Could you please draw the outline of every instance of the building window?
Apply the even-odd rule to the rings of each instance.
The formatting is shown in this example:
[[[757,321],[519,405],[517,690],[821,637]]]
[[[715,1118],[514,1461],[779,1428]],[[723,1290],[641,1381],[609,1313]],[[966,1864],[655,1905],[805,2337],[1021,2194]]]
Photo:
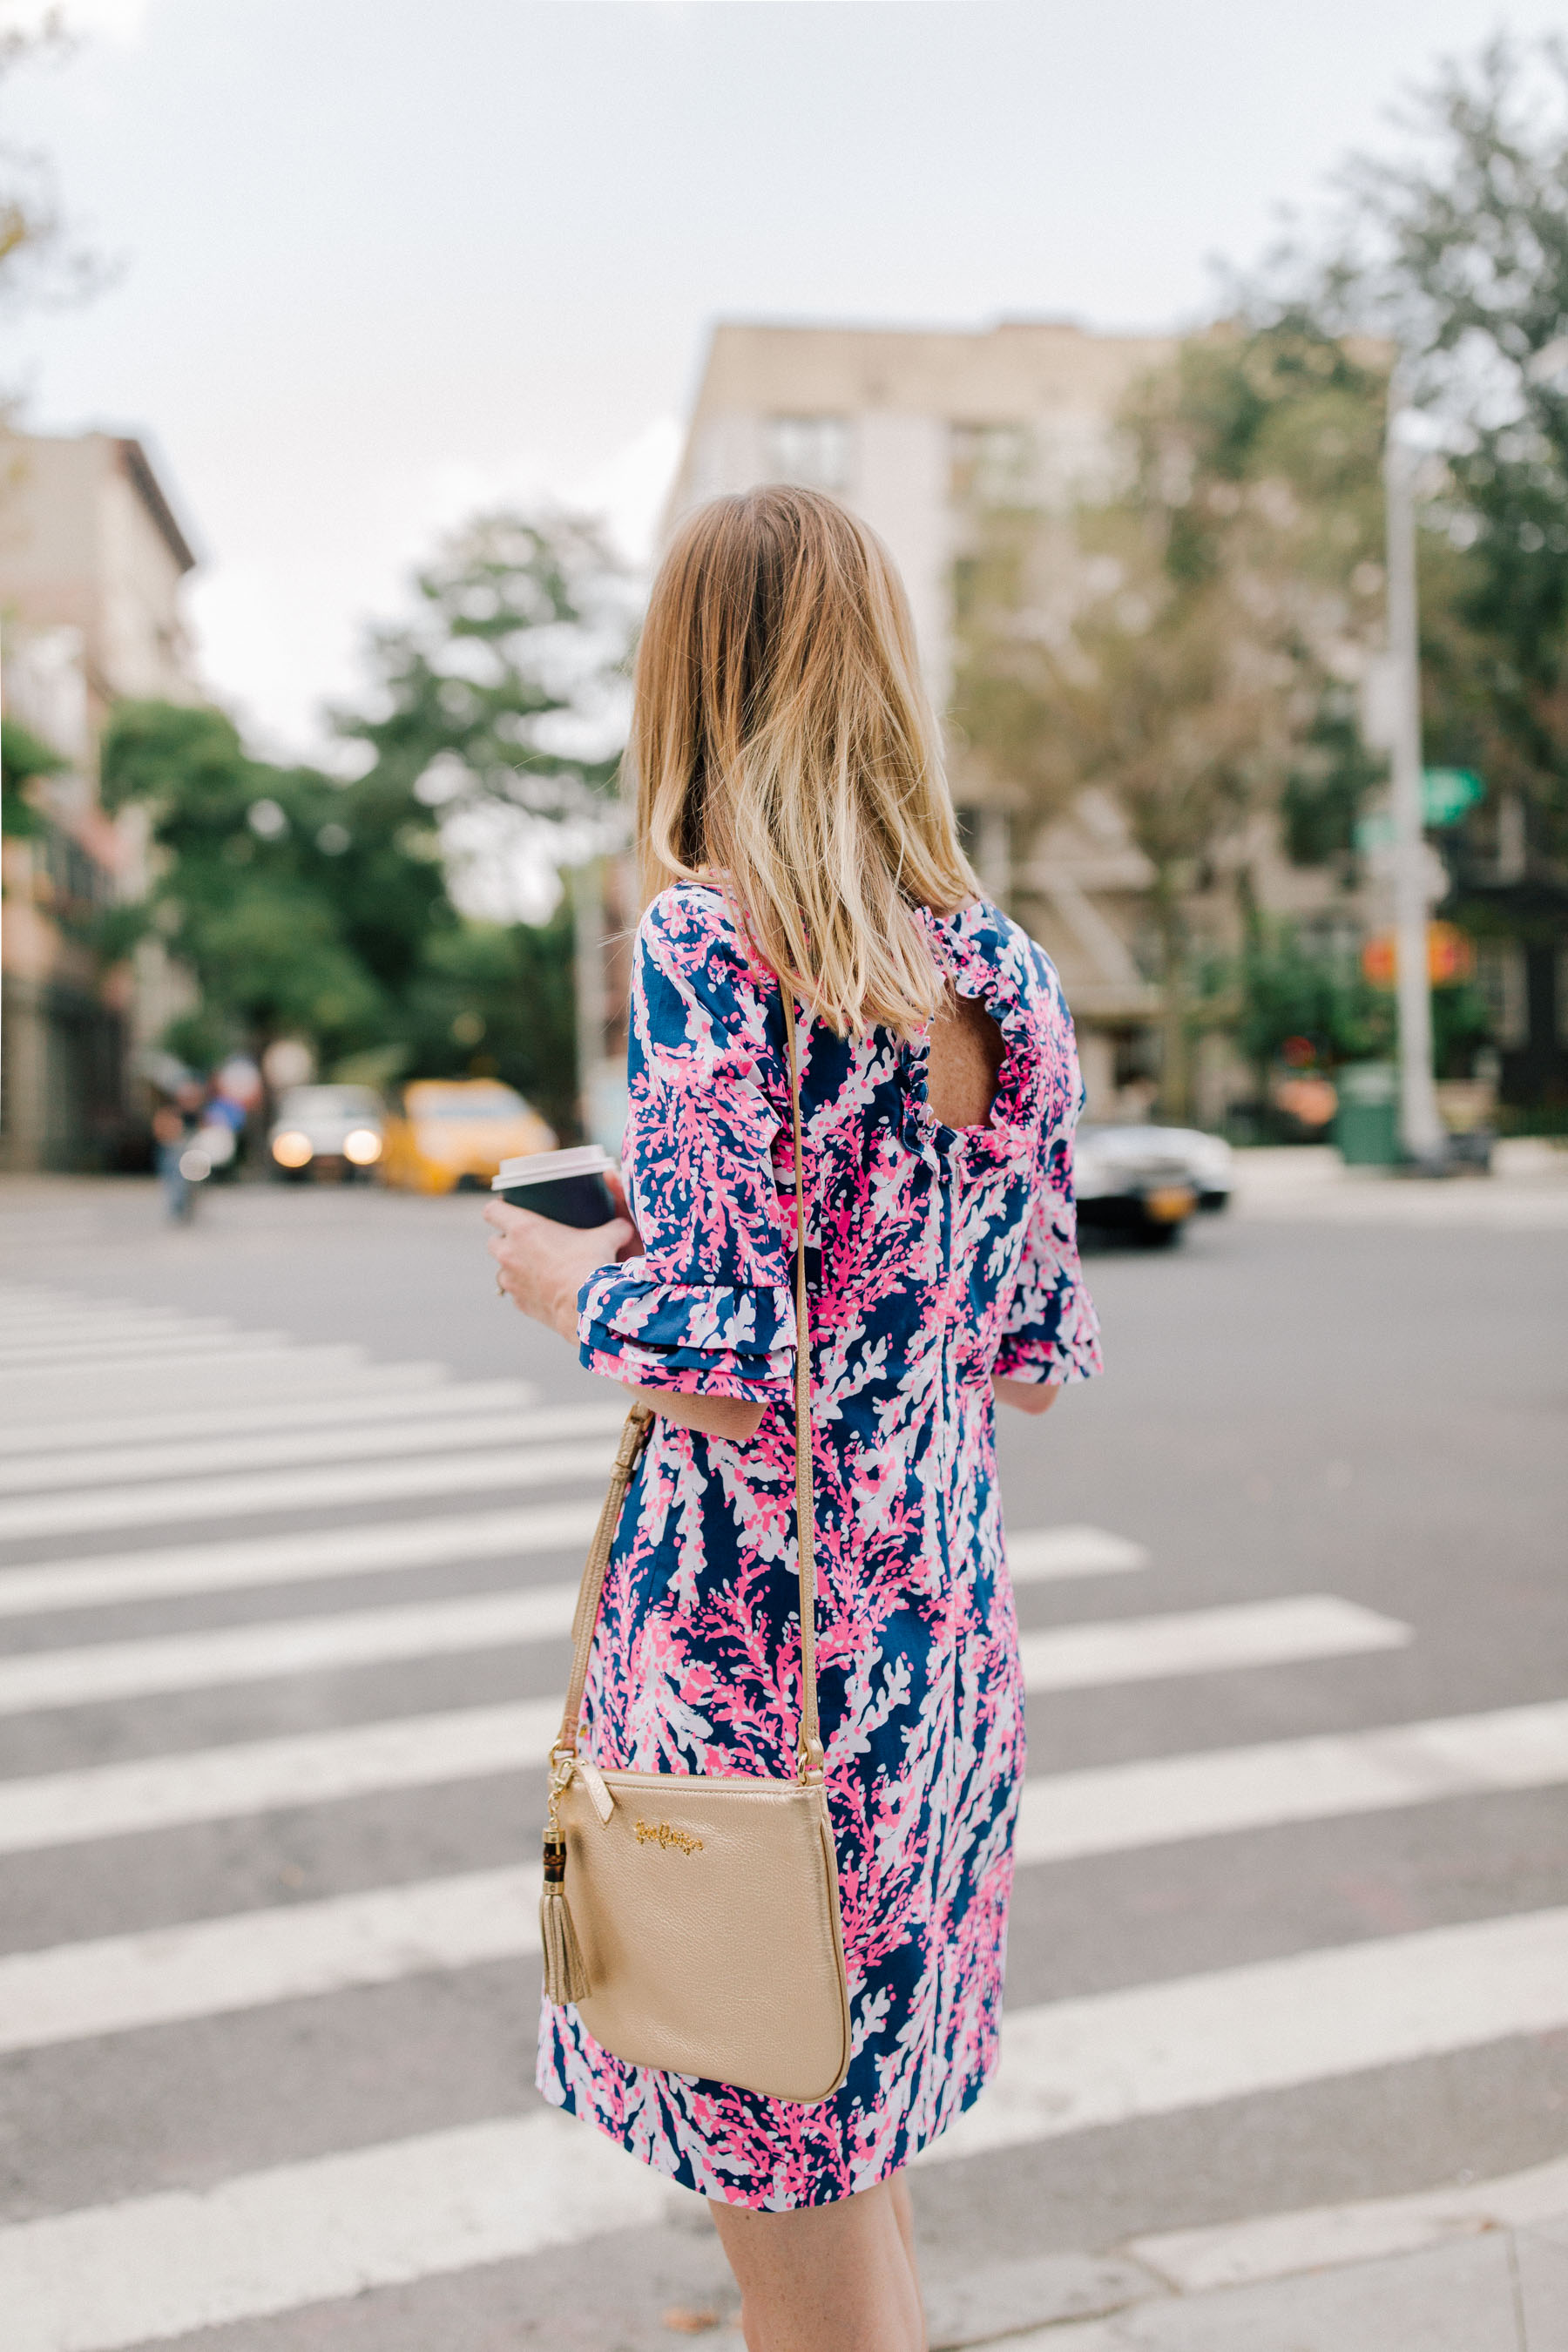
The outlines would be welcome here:
[[[1496,1045],[1506,1050],[1521,1048],[1529,1043],[1528,977],[1524,947],[1517,940],[1482,940],[1476,943],[1476,984],[1487,1004]]]
[[[774,416],[769,425],[769,464],[773,479],[829,492],[841,492],[848,487],[850,466],[850,428],[848,419],[838,415]]]
[[[950,471],[952,494],[956,503],[986,506],[1017,505],[1026,502],[1032,488],[1034,445],[1028,427],[1018,425],[957,423],[950,427]]]

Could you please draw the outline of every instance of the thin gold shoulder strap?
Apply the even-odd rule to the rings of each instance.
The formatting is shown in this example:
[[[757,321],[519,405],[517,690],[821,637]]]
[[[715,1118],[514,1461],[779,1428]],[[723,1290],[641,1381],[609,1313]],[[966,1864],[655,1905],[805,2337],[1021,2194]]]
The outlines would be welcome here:
[[[805,1276],[805,1222],[803,1149],[795,1025],[792,995],[781,983],[789,1066],[796,1221],[795,1297],[796,1332],[795,1386],[796,1475],[797,1559],[802,1649],[802,1700],[797,1763],[802,1780],[820,1780],[824,1769],[816,1688],[815,1533],[808,1306]],[[604,1579],[630,1477],[651,1432],[655,1413],[640,1401],[633,1404],[623,1427],[605,1502],[587,1556],[573,1623],[574,1655],[566,1699],[554,1754],[575,1754],[581,1705],[599,1612]]]

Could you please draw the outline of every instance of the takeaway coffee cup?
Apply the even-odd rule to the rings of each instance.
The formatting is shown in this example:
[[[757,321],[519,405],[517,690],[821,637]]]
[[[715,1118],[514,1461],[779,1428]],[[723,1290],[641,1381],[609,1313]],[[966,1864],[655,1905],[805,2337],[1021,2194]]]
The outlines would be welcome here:
[[[616,1163],[599,1146],[585,1146],[503,1160],[490,1189],[507,1202],[574,1228],[593,1228],[611,1222],[619,1213],[605,1179]]]

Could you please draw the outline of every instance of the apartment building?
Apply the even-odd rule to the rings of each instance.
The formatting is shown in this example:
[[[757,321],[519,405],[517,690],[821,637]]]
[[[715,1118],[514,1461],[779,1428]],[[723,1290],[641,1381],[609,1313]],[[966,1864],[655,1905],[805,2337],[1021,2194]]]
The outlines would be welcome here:
[[[706,498],[773,479],[799,482],[838,495],[877,530],[896,558],[910,594],[931,693],[939,711],[947,704],[952,671],[952,574],[977,504],[1003,497],[1065,507],[1104,482],[1111,456],[1111,420],[1136,379],[1173,352],[1168,337],[1098,334],[1058,320],[1005,320],[984,331],[909,330],[721,322],[712,337],[671,499],[670,520]],[[960,753],[952,772],[968,847],[987,890],[1026,919],[1057,961],[1075,1012],[1091,1100],[1109,1110],[1137,1056],[1125,1045],[1152,1028],[1157,998],[1136,952],[1149,875],[1110,795],[1091,792],[1040,841],[1014,840],[1006,780],[967,772]]]
[[[1116,414],[1137,380],[1174,354],[1174,338],[1095,333],[1066,321],[1017,320],[971,331],[723,322],[713,331],[668,519],[712,496],[772,480],[797,481],[837,495],[873,525],[895,555],[910,596],[932,701],[944,709],[953,672],[953,577],[984,509],[1014,503],[1060,510],[1110,486]],[[971,856],[988,892],[1022,919],[1057,961],[1075,1017],[1091,1111],[1104,1117],[1137,1115],[1152,1096],[1158,1001],[1148,917],[1151,872],[1110,791],[1089,789],[1048,825],[1027,832],[1016,819],[1025,795],[1004,776],[982,772],[951,742],[950,771]],[[1266,824],[1244,845],[1268,906],[1312,925],[1346,920],[1331,877],[1289,866]],[[1199,1083],[1205,1115],[1220,1117],[1227,1096],[1247,1091],[1248,1076],[1215,1038],[1205,1049]],[[1205,913],[1223,927],[1232,917],[1224,886]]]
[[[180,610],[180,587],[195,561],[145,449],[136,439],[93,432],[79,436],[0,435],[0,687],[5,714],[63,763],[32,783],[3,845],[4,922],[0,936],[0,1166],[17,1170],[110,1164],[124,1131],[135,1047],[151,1041],[184,1001],[181,981],[154,940],[104,982],[94,934],[104,908],[142,889],[147,840],[141,811],[109,819],[97,796],[98,746],[110,709],[122,697],[186,699],[195,692],[191,654]]]

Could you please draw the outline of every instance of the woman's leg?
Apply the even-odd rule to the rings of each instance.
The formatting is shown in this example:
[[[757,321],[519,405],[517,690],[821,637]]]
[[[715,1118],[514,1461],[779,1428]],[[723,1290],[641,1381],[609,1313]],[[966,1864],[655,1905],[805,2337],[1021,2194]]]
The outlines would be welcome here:
[[[888,2183],[915,2292],[917,2306],[921,2310],[921,2323],[919,2341],[920,2352],[926,2352],[928,2341],[923,2315],[923,2305],[921,2295],[912,2202],[905,2172],[900,2172]]]
[[[911,2256],[900,2221],[897,2182],[888,2182],[834,2203],[770,2214],[710,2200],[710,2210],[742,2295],[742,2322],[749,2352],[922,2352],[925,2333]]]

